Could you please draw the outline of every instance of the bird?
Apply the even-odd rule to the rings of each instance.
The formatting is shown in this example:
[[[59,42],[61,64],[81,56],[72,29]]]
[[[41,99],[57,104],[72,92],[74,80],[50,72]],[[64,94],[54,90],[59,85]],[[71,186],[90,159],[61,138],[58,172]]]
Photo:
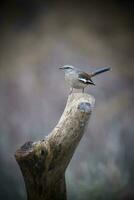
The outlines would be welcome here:
[[[97,70],[90,73],[87,73],[73,66],[69,65],[66,65],[59,67],[59,69],[64,71],[65,75],[65,80],[70,87],[70,93],[69,93],[70,95],[73,91],[73,89],[82,89],[83,94],[84,93],[84,89],[89,85],[94,85],[95,87],[95,84],[92,79],[92,77],[93,77],[99,74],[103,73],[107,71],[109,71],[112,69],[109,67],[105,67],[98,69]]]

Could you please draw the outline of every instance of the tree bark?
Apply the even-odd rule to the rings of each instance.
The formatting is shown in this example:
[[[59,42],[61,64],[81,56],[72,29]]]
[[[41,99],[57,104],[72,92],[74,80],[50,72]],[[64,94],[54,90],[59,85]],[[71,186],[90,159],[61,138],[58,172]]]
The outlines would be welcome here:
[[[66,200],[66,193],[65,172],[68,165],[81,138],[83,136],[85,128],[91,114],[92,110],[94,106],[95,100],[93,96],[83,93],[74,93],[69,95],[66,107],[58,123],[52,132],[46,137],[44,139],[37,142],[28,142],[24,144],[21,148],[17,150],[15,156],[18,163],[21,169],[24,179],[27,191],[27,200]]]

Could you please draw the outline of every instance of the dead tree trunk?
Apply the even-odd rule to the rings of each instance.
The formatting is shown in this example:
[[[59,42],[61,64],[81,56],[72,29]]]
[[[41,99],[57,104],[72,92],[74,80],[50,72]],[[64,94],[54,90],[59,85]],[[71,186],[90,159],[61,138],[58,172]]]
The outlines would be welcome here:
[[[93,97],[87,94],[79,93],[74,93],[69,96],[66,107],[62,115],[60,120],[52,132],[46,137],[42,140],[37,142],[28,142],[24,144],[21,148],[17,150],[15,156],[18,163],[21,169],[24,179],[27,191],[27,196],[28,200],[66,200],[66,193],[65,172],[68,165],[81,138],[83,135],[85,127],[88,121],[92,111],[95,101]]]

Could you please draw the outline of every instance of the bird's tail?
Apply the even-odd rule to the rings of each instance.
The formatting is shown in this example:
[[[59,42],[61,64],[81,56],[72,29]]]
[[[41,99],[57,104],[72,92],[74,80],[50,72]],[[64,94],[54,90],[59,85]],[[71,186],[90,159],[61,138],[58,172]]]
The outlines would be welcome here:
[[[112,69],[109,67],[105,67],[100,69],[99,69],[91,73],[91,75],[92,77],[107,71],[110,71]]]

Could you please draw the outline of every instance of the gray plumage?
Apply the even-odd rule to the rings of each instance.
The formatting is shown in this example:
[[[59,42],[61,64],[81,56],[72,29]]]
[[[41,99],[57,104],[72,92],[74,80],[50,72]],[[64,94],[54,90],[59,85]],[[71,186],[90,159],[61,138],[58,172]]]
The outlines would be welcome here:
[[[99,74],[110,70],[110,68],[109,67],[105,67],[97,70],[91,73],[89,73],[89,74],[82,71],[78,69],[73,66],[67,65],[64,66],[59,68],[63,70],[65,74],[65,78],[66,82],[70,85],[71,89],[71,93],[73,90],[73,88],[78,89],[82,89],[83,93],[84,92],[84,88],[88,86],[89,85],[95,85],[95,84],[92,80],[91,78]]]

